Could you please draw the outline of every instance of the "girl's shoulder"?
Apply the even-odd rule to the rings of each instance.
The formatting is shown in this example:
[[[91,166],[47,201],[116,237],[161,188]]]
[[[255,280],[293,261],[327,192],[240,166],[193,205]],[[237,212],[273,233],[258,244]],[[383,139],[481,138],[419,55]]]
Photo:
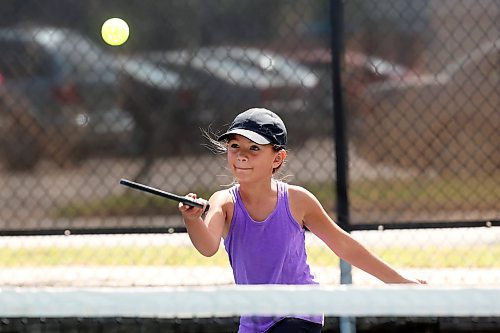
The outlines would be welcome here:
[[[302,200],[310,200],[316,197],[309,191],[305,188],[301,186],[288,184],[288,193],[289,197],[292,201],[293,199]]]
[[[223,221],[224,225],[223,230],[223,239],[227,236],[233,216],[234,212],[234,199],[230,189],[224,189],[215,192],[211,197],[210,202],[211,207],[215,207],[216,211],[223,216]]]
[[[231,188],[215,191],[210,198],[209,202],[212,207],[217,207],[223,212],[225,216],[232,216],[234,209],[234,204],[235,200],[234,195]]]
[[[332,222],[322,205],[315,195],[308,190],[300,186],[289,186],[289,204],[291,212],[297,221],[301,221],[301,226],[306,226],[311,230],[311,225],[316,225],[316,230],[319,230],[320,226],[322,229],[328,222]]]
[[[288,184],[288,196],[289,208],[291,213],[300,226],[303,227],[307,217],[311,211],[317,209],[317,201],[313,194],[302,186]]]
[[[229,189],[224,189],[217,191],[213,193],[210,199],[211,202],[223,204],[231,203],[232,204],[234,202],[233,195],[231,192],[231,188],[227,188]]]
[[[318,202],[317,198],[310,191],[305,188],[301,186],[296,185],[292,185],[288,184],[288,196],[291,209],[297,212],[304,212],[309,209],[317,206]]]

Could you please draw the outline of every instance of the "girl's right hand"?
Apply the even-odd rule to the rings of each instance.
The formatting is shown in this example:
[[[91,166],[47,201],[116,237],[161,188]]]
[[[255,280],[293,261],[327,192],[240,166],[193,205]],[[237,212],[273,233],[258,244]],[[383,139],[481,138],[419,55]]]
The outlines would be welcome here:
[[[181,213],[185,221],[198,220],[203,214],[205,210],[208,203],[209,202],[201,198],[197,198],[197,195],[193,193],[188,193],[186,197],[199,203],[203,205],[203,207],[195,207],[191,206],[181,203],[179,203],[179,210]]]

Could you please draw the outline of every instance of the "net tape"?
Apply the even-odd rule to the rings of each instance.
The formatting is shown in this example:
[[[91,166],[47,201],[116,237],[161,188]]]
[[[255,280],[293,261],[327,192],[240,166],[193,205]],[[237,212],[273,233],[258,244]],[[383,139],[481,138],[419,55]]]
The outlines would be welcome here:
[[[386,285],[376,288],[348,286],[312,286],[252,285],[248,286],[154,288],[6,288],[0,289],[0,317],[128,317],[159,318],[226,317],[244,315],[283,315],[323,313],[328,316],[338,316],[369,317],[386,316],[401,317],[408,316],[421,317],[426,316],[441,317],[500,316],[500,288],[493,287],[473,288],[447,288],[423,286],[404,286]]]

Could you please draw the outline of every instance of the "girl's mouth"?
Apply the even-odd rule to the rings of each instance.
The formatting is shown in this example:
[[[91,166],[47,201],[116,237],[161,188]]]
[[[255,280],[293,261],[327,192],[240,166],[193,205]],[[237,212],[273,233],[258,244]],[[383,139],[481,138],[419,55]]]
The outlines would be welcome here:
[[[251,170],[251,168],[240,167],[236,167],[235,165],[235,169],[238,170],[246,171],[247,170]]]

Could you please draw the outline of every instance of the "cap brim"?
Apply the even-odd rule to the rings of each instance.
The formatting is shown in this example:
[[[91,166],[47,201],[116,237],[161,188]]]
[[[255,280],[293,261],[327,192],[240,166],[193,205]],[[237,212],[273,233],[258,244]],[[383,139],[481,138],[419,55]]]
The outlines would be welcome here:
[[[225,133],[218,138],[219,141],[229,138],[227,137],[235,134],[243,136],[252,141],[258,144],[264,145],[265,144],[269,144],[272,142],[265,137],[252,131],[243,129],[234,129]]]

